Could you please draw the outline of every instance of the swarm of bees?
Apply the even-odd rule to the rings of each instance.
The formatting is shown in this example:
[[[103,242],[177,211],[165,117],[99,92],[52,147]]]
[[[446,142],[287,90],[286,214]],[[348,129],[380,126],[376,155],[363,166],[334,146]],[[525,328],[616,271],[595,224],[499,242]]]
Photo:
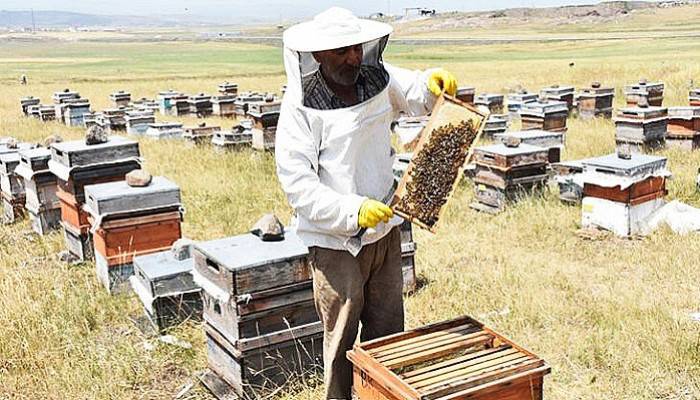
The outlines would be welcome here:
[[[455,126],[450,123],[434,129],[425,145],[414,156],[412,160],[413,167],[408,171],[409,176],[405,186],[405,193],[394,207],[397,210],[411,216],[431,228],[437,223],[442,208],[446,203],[456,180],[466,160],[468,152],[477,135],[477,129],[471,121],[462,121]]]

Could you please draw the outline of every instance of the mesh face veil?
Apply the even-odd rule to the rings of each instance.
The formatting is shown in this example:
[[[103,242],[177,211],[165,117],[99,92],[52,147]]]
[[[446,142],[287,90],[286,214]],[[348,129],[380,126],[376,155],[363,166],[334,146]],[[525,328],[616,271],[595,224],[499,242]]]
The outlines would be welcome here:
[[[384,90],[389,82],[389,75],[383,66],[382,55],[388,41],[388,36],[367,42],[362,44],[362,61],[357,71],[358,75],[355,83],[360,104],[369,100]],[[333,77],[321,73],[321,65],[314,56],[312,52],[297,52],[299,63],[299,74],[301,82],[297,83],[301,86],[301,101],[304,106],[317,109],[344,108],[337,101],[330,101],[329,97],[333,97],[333,92],[328,88],[327,81]],[[342,84],[350,84],[339,81],[335,82]]]

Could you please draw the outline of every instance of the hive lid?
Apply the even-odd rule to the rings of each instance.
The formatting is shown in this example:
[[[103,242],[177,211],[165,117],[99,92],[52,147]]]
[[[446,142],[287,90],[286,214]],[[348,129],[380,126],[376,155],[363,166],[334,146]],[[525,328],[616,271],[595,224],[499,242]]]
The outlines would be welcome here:
[[[623,91],[627,94],[647,94],[653,91],[664,91],[664,82],[638,82],[638,83],[627,85],[626,84]]]
[[[620,109],[617,114],[615,120],[618,121],[623,121],[627,120],[632,121],[644,121],[660,119],[665,119],[668,114],[668,108],[650,106],[644,107],[634,106],[636,107],[629,107]]]
[[[612,87],[605,87],[601,86],[599,82],[594,82],[591,86],[580,89],[579,96],[586,96],[590,97],[614,95],[615,89]]]
[[[73,98],[80,97],[78,91],[73,91],[67,90],[65,91],[55,92],[52,97],[55,102],[63,101],[64,100]]]
[[[182,128],[184,124],[177,122],[156,122],[158,123],[153,123],[149,124],[149,128],[152,128],[160,130],[171,129],[175,129]]]
[[[20,158],[19,154],[17,152],[14,152],[10,153],[0,154],[0,161],[1,169],[5,172],[11,172],[4,166],[8,166],[15,165],[19,164]]]
[[[558,85],[554,85],[540,89],[540,94],[544,96],[552,95],[553,96],[562,96],[574,93],[574,87],[565,85],[564,86]]]
[[[520,142],[527,144],[529,140],[552,140],[563,144],[564,138],[564,132],[557,132],[541,130],[526,130],[524,131],[509,132],[495,135],[496,139],[504,140],[508,137],[516,137],[522,140]]]
[[[501,143],[478,147],[475,149],[475,153],[488,153],[500,155],[505,156],[516,156],[529,154],[536,153],[547,152],[548,149],[538,146],[522,143],[516,147],[509,147]]]
[[[490,93],[484,93],[477,95],[475,99],[475,103],[482,104],[489,104],[493,103],[502,102],[504,98],[504,95],[500,94]]]
[[[146,278],[152,281],[157,281],[166,278],[183,274],[188,274],[193,268],[194,263],[192,258],[188,258],[183,260],[177,260],[173,255],[172,251],[168,250],[162,252],[134,257],[133,261],[134,267],[140,270]]]
[[[700,98],[700,88],[694,88],[689,91],[689,97],[694,98]]]
[[[667,162],[667,157],[642,154],[632,154],[630,159],[621,158],[616,154],[609,155],[588,159],[583,161],[584,172],[593,172],[630,177],[646,175],[661,171],[665,169]]]
[[[284,235],[284,240],[275,242],[265,242],[256,236],[250,233],[232,237],[195,244],[195,248],[203,254],[228,270],[235,271],[244,270],[287,260],[299,258],[308,255],[308,249],[299,238],[294,231],[287,228]]]
[[[700,118],[700,107],[696,106],[690,106],[686,107],[668,107],[668,114],[669,118],[683,119],[687,119],[689,120],[693,119]]]
[[[509,103],[521,103],[532,102],[537,101],[538,97],[538,95],[534,93],[529,93],[525,92],[527,93],[512,93],[508,94],[507,98]]]
[[[463,86],[458,88],[456,92],[456,96],[459,96],[473,94],[475,93],[475,87]]]
[[[523,114],[529,114],[542,115],[555,113],[560,112],[568,112],[568,106],[566,102],[553,100],[547,101],[543,101],[539,100],[537,101],[523,104],[522,108],[520,112]]]
[[[0,144],[0,154],[6,154],[17,153],[22,150],[27,150],[32,149],[36,147],[36,145],[32,143],[30,143],[22,142],[18,144],[17,148],[11,148],[7,147],[7,144]]]
[[[211,97],[211,101],[214,102],[234,102],[238,96],[234,95],[217,95]]]
[[[94,216],[101,216],[121,214],[139,210],[154,210],[181,206],[180,187],[176,184],[163,176],[155,176],[147,187],[133,187],[122,181],[85,186],[86,210]]]
[[[139,143],[135,141],[121,136],[110,136],[108,141],[104,143],[89,145],[86,144],[84,139],[79,140],[54,143],[52,144],[52,148],[64,153],[76,153],[88,150],[104,150],[123,147],[131,147]],[[138,153],[133,155],[138,156]]]

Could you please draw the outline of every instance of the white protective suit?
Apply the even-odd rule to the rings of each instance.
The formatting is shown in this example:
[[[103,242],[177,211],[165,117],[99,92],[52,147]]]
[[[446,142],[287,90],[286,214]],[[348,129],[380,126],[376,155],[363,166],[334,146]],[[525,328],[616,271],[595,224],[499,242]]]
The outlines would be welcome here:
[[[288,80],[287,89],[282,102],[276,137],[276,158],[278,178],[290,204],[296,213],[292,226],[306,245],[338,250],[348,250],[357,255],[347,245],[347,239],[359,233],[358,212],[363,202],[368,198],[382,201],[390,194],[393,184],[390,126],[401,112],[415,116],[430,113],[436,97],[428,90],[427,83],[430,71],[411,71],[391,66],[382,62],[382,54],[392,28],[380,22],[358,19],[347,10],[332,8],[310,21],[289,28],[284,34],[284,61]],[[302,77],[316,72],[319,66],[310,52],[338,48],[363,43],[364,56],[363,65],[384,68],[389,77],[387,86],[377,95],[359,104],[345,108],[329,110],[318,110],[303,106]],[[367,230],[362,239],[362,245],[376,242],[402,221],[396,217],[387,224],[381,223],[375,228]]]

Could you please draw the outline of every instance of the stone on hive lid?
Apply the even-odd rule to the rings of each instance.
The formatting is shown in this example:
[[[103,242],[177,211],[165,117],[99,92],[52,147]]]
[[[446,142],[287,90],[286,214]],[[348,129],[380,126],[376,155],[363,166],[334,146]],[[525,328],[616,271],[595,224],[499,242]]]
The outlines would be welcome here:
[[[9,138],[5,144],[5,147],[8,149],[17,149],[19,145],[19,142],[14,138]]]
[[[504,142],[505,145],[512,148],[517,147],[521,144],[521,139],[517,137],[511,136],[506,136]]]
[[[138,169],[130,172],[126,175],[126,181],[129,186],[134,187],[146,187],[151,183],[152,179],[152,175],[146,171],[142,169]]]
[[[59,143],[63,141],[62,137],[56,134],[54,134],[45,138],[43,142],[43,147],[47,148],[51,146],[51,144],[55,143]]]
[[[260,238],[264,241],[279,241],[284,240],[284,228],[278,218],[273,214],[266,214],[256,222],[251,231],[252,233]]]
[[[106,143],[109,141],[108,135],[107,131],[98,125],[95,125],[90,127],[87,131],[85,139],[85,145],[94,145]]]

